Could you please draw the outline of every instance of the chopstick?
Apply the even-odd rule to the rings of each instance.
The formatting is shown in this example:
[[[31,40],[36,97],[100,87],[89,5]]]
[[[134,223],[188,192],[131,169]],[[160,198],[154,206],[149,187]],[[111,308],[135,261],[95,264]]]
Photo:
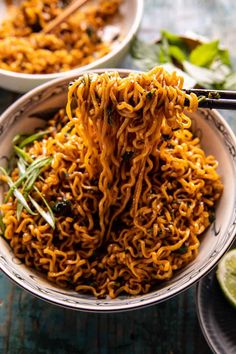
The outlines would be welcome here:
[[[67,6],[63,12],[51,21],[43,28],[41,32],[45,34],[51,33],[56,27],[67,19],[70,15],[77,10],[89,0],[75,0]]]
[[[187,89],[189,90],[184,90],[187,94],[194,93],[198,96],[199,100],[199,108],[219,109],[232,110],[236,110],[236,91],[219,90],[197,89]],[[187,100],[185,101],[186,105],[188,105],[189,101]]]

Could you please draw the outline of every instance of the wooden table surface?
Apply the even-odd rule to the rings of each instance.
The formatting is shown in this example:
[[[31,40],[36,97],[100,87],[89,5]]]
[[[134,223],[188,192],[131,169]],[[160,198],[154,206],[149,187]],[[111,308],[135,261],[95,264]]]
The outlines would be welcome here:
[[[34,297],[14,284],[4,275],[0,273],[0,354],[20,354],[24,353],[41,354],[136,354],[207,354],[211,352],[203,337],[197,319],[195,303],[195,290],[194,286],[183,293],[161,304],[144,309],[124,313],[110,314],[94,314],[82,313],[64,309],[47,303]],[[214,38],[220,38],[230,49],[231,53],[235,55],[236,48],[234,44],[236,33],[236,2],[232,0],[200,0],[196,1],[188,0],[145,0],[144,15],[140,30],[140,37],[152,40],[158,36],[159,30],[163,28],[183,34],[190,31]],[[19,95],[0,89],[0,113],[20,96]],[[236,112],[222,112],[236,133]],[[132,67],[132,61],[128,56],[120,66]]]

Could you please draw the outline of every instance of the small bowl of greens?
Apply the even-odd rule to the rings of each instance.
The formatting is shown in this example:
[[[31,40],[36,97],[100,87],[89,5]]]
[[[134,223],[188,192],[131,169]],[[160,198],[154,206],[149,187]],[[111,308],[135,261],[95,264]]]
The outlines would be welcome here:
[[[225,48],[221,45],[219,40],[209,40],[194,34],[187,36],[178,35],[162,30],[160,36],[156,42],[150,43],[144,41],[136,37],[132,43],[130,52],[137,69],[148,70],[157,65],[162,65],[169,71],[175,70],[185,78],[185,87],[192,87],[197,86],[209,89],[215,89],[236,90],[236,73],[233,68],[232,62],[230,57],[229,50]]]

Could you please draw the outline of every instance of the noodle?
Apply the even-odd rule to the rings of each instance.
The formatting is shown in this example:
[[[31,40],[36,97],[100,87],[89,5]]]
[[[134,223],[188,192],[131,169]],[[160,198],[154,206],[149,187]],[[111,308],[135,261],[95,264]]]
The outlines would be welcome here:
[[[55,30],[53,34],[45,34],[40,32],[48,23],[60,14],[66,4],[71,1],[51,0],[24,0],[16,10],[13,17],[4,21],[0,27],[0,68],[12,71],[33,74],[47,74],[69,70],[81,66],[86,65],[102,57],[111,51],[112,43],[107,42],[103,37],[102,31],[109,22],[112,17],[118,14],[119,6],[122,0],[100,0],[97,5],[90,5],[72,15]]]
[[[170,75],[161,68],[156,68],[149,72],[140,74],[132,73],[126,77],[120,77],[118,73],[85,74],[69,86],[67,112],[63,108],[52,119],[43,138],[25,146],[24,151],[34,160],[39,157],[52,158],[52,162],[43,169],[35,184],[53,210],[56,218],[55,230],[51,227],[39,213],[32,215],[23,208],[21,217],[17,218],[17,198],[10,196],[8,201],[1,205],[5,227],[5,237],[9,242],[16,256],[24,261],[26,265],[46,274],[48,279],[64,287],[70,287],[81,293],[85,292],[101,298],[108,295],[112,298],[125,293],[132,295],[148,293],[158,282],[172,278],[175,271],[187,265],[197,256],[202,232],[210,225],[214,212],[215,203],[221,195],[224,188],[216,171],[217,163],[213,156],[206,156],[200,146],[199,139],[190,132],[191,120],[184,113],[185,100],[189,101],[188,111],[196,111],[198,102],[194,94],[188,95],[182,90],[183,80],[174,73]],[[19,166],[11,172],[11,179],[16,182],[21,174]],[[29,193],[41,206],[46,208],[35,189]]]

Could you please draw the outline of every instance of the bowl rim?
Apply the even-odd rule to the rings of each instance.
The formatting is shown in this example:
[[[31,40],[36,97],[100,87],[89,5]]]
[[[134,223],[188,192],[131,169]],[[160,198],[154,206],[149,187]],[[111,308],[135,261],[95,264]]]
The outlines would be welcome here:
[[[220,251],[213,256],[210,261],[206,264],[192,276],[188,276],[185,282],[177,286],[170,285],[166,292],[157,296],[158,294],[152,296],[148,298],[143,298],[140,296],[120,299],[116,303],[116,298],[112,304],[108,303],[99,306],[96,302],[96,299],[92,299],[91,303],[77,302],[78,303],[67,302],[63,299],[55,298],[51,295],[34,288],[23,280],[20,280],[15,273],[7,269],[0,254],[0,269],[13,281],[18,285],[37,297],[49,302],[63,307],[86,312],[119,312],[132,310],[141,308],[165,301],[174,296],[184,291],[207,274],[216,264],[233,242],[236,228],[236,206],[231,220],[234,216],[234,224],[230,219],[230,224],[232,228],[230,236],[224,244]],[[32,97],[41,93],[46,89],[55,86],[55,87],[62,86],[76,79],[77,75],[74,73],[45,83],[31,90],[22,96],[9,107],[3,113],[0,117],[0,123],[5,120],[10,118],[17,110],[17,107],[22,105]],[[225,128],[227,133],[231,140],[234,148],[236,151],[236,138],[230,126],[220,114],[215,110],[203,110],[207,111],[219,120]],[[133,72],[137,72],[136,70],[112,68],[101,68],[79,73],[79,77],[85,73],[101,73],[109,71],[116,71],[122,74],[127,75]],[[235,165],[236,166],[236,157],[234,155]],[[110,301],[106,299],[103,302]],[[228,229],[224,232],[227,233]],[[234,169],[236,172],[236,167]]]
[[[86,65],[76,68],[62,72],[46,74],[31,74],[16,72],[8,70],[0,69],[0,74],[6,77],[13,78],[29,80],[50,80],[62,77],[69,75],[78,74],[83,71],[87,71],[97,67],[99,67],[110,60],[124,50],[129,43],[132,39],[136,32],[137,32],[141,22],[143,13],[144,5],[144,0],[134,0],[136,4],[136,9],[135,16],[133,20],[132,25],[128,31],[126,35],[117,45],[114,49],[104,56]]]

